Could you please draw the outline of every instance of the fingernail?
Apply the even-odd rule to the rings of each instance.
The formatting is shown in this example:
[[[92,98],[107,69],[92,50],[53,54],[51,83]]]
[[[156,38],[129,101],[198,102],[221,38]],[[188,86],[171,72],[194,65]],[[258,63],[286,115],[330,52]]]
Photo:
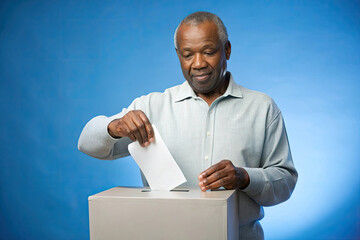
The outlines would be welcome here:
[[[149,142],[145,142],[144,146],[147,147],[150,143]]]
[[[154,142],[154,138],[152,136],[149,140],[150,142]]]
[[[201,190],[204,191],[207,189],[204,187],[202,187]]]
[[[204,180],[203,182],[204,186],[207,182],[207,180]]]

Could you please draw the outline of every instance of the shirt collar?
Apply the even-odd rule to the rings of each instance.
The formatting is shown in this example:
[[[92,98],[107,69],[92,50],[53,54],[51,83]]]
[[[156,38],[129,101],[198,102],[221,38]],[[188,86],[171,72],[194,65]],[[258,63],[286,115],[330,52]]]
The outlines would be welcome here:
[[[230,79],[229,84],[227,89],[223,95],[223,97],[231,96],[237,98],[242,98],[243,96],[241,91],[241,87],[237,84],[236,83],[233,78],[232,74],[230,72]]]
[[[188,98],[198,98],[195,93],[190,86],[186,80],[181,86],[180,84],[180,88],[174,100],[174,102],[178,102]],[[231,73],[230,74],[230,78],[228,87],[224,94],[223,93],[222,97],[233,96],[231,97],[241,98],[243,97],[240,86],[236,84]]]

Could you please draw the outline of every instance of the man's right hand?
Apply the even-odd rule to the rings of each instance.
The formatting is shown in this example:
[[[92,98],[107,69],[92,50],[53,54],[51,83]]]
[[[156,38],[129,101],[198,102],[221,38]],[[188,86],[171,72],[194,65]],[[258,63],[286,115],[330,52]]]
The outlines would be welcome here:
[[[154,142],[154,131],[150,122],[146,115],[140,110],[134,110],[129,112],[121,118],[115,119],[108,124],[108,131],[111,136],[115,138],[124,137],[128,137],[134,141],[138,140],[139,144],[143,147],[147,146],[152,142]]]

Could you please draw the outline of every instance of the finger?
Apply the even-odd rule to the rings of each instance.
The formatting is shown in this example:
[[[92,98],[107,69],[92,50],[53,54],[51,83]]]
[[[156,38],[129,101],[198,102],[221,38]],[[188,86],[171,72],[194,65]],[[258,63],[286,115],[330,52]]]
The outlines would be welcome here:
[[[129,137],[132,141],[136,141],[136,137],[132,134],[130,130],[126,124],[127,123],[122,124],[120,127],[120,131],[124,133],[126,137]]]
[[[147,135],[147,138],[149,142],[154,142],[155,138],[154,137],[154,131],[152,125],[146,115],[142,112],[140,112],[140,115],[139,115],[145,127]]]
[[[222,178],[221,178],[214,182],[203,187],[202,189],[204,188],[206,190],[213,189],[217,189],[224,186],[229,184],[230,182],[230,180],[231,178],[227,176]]]
[[[205,178],[209,176],[215,172],[220,170],[224,168],[225,168],[226,165],[222,162],[220,162],[212,166],[206,170],[199,174],[204,178]]]
[[[139,144],[142,145],[143,145],[143,140],[138,128],[135,124],[132,119],[132,117],[129,117],[131,118],[126,121],[125,122],[131,133],[135,136],[135,140],[138,140]]]
[[[143,145],[148,142],[148,138],[146,130],[145,125],[140,116],[140,113],[142,112],[133,112],[133,115],[132,120],[134,124],[137,128],[138,131],[141,136],[141,143],[139,139],[139,143],[142,145]]]
[[[141,111],[140,112],[139,116],[141,120],[144,127],[144,133],[146,137],[145,142],[145,146],[149,145],[152,142],[154,142],[154,132],[151,124],[149,120],[145,114]]]
[[[229,175],[229,174],[226,170],[225,168],[222,169],[213,173],[209,176],[208,177],[203,179],[202,181],[203,185],[207,185],[217,181],[218,180],[225,177]]]
[[[202,181],[204,178],[202,174],[202,172],[198,177],[199,181]]]

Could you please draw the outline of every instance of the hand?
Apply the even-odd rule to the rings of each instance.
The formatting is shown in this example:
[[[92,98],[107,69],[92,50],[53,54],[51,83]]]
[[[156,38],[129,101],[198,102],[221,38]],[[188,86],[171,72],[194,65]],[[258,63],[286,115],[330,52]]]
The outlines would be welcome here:
[[[242,189],[246,188],[250,182],[249,176],[244,168],[238,168],[234,166],[230,160],[222,160],[222,161],[212,166],[206,170],[201,173],[198,178],[199,180],[199,185],[202,191],[205,191],[211,189],[216,189],[222,187],[226,189],[238,189],[236,188]]]
[[[149,120],[145,114],[140,110],[133,110],[124,115],[122,118],[114,120],[108,124],[108,131],[111,136],[115,138],[124,137],[128,137],[134,141],[138,140],[139,144],[143,147],[147,147],[150,143],[155,141],[154,136],[154,132],[151,124]]]

